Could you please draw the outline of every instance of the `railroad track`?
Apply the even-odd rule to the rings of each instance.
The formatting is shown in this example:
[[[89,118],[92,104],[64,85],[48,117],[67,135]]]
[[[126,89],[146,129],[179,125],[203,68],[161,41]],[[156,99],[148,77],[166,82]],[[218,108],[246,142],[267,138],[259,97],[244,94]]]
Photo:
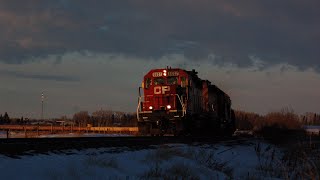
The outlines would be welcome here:
[[[233,144],[237,143],[240,144],[248,141],[248,138],[232,137],[216,137],[212,138],[204,137],[175,137],[171,136],[157,137],[132,136],[130,137],[88,137],[66,138],[20,138],[4,139],[0,139],[0,154],[14,158],[19,158],[24,155],[44,154],[53,153],[63,153],[67,150],[72,150],[70,149],[79,150],[93,148],[116,147],[127,147],[131,149],[141,149],[152,148],[152,145],[157,145],[174,143],[193,144],[214,144],[223,142]]]

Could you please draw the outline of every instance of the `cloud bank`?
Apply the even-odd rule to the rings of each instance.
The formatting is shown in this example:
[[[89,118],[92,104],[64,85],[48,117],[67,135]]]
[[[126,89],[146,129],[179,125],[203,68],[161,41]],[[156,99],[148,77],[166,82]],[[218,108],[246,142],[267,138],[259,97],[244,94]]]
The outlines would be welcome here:
[[[303,113],[308,111],[319,112],[318,107],[320,76],[314,69],[301,70],[294,66],[286,64],[280,64],[260,70],[260,63],[243,68],[235,64],[226,64],[222,66],[213,63],[209,60],[201,59],[191,62],[185,56],[179,55],[164,56],[160,59],[144,59],[132,57],[125,55],[86,53],[86,54],[75,52],[65,54],[59,57],[60,63],[56,64],[56,57],[51,57],[41,61],[35,60],[27,64],[12,64],[0,63],[0,72],[10,69],[7,73],[1,73],[0,82],[6,82],[0,89],[1,104],[0,109],[7,110],[16,117],[22,116],[39,118],[41,110],[41,92],[45,93],[45,117],[58,117],[64,115],[71,117],[73,113],[82,110],[86,110],[90,112],[101,109],[108,109],[135,112],[137,104],[138,89],[144,76],[150,69],[169,66],[187,69],[196,69],[202,79],[208,79],[229,94],[232,100],[233,108],[248,111],[257,112],[263,114],[272,111],[277,111],[284,107],[291,107],[298,113]]]
[[[26,1],[13,0],[0,2],[0,61],[9,64],[27,63],[40,56],[45,61],[49,55],[61,55],[71,52],[77,52],[81,53],[88,51],[96,53],[123,54],[129,56],[146,59],[157,59],[172,54],[180,54],[186,57],[191,62],[201,59],[213,61],[218,64],[232,63],[244,68],[252,65],[251,57],[257,57],[265,62],[265,67],[281,64],[289,64],[302,69],[314,68],[319,71],[320,35],[319,10],[320,4],[319,0],[287,0],[279,2],[275,0],[265,1],[252,0],[244,2],[216,0],[173,0],[154,1],[144,0],[130,1],[126,0],[120,1],[103,1],[95,0],[91,1],[79,0],[75,1],[67,0],[52,1],[48,0],[32,0]]]

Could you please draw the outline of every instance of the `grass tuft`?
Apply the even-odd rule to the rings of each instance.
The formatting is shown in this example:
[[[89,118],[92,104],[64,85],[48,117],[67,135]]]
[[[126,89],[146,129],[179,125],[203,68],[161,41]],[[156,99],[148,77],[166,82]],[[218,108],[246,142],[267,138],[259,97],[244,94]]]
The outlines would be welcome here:
[[[221,172],[225,174],[228,178],[232,179],[233,177],[233,170],[232,168],[228,166],[228,162],[224,161],[222,161],[216,158],[216,155],[214,151],[200,150],[193,155],[193,158],[199,162],[201,164],[212,170]]]
[[[188,154],[182,150],[179,149],[175,147],[159,147],[161,148],[157,149],[146,155],[145,160],[145,161],[150,162],[158,162],[166,161],[178,156],[181,157],[188,157]]]
[[[162,179],[171,180],[182,179],[199,180],[200,178],[196,175],[194,174],[193,169],[189,166],[183,163],[180,163],[174,164],[171,166],[167,168],[161,168],[158,162],[157,164],[149,169],[149,170],[142,174],[140,178],[143,179]]]
[[[90,156],[85,160],[87,161],[85,161],[88,166],[97,166],[103,168],[112,168],[116,169],[119,168],[119,165],[117,161],[114,157],[111,157],[107,159],[105,158],[101,158],[95,155],[91,156]]]

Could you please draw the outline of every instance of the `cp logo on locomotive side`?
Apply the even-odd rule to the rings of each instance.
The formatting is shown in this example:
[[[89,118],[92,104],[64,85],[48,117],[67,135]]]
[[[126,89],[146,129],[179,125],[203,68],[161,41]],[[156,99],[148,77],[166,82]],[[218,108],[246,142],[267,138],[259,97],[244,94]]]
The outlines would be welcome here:
[[[155,87],[154,88],[154,94],[164,94],[168,91],[170,91],[170,86],[157,86]]]

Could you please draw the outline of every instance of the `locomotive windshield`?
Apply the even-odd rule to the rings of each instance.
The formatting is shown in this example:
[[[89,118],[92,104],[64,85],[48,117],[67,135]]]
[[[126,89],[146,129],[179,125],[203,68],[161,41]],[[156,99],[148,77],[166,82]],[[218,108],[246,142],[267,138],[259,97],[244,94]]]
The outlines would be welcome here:
[[[181,77],[181,87],[186,87],[186,78],[185,77]]]
[[[165,79],[163,78],[155,78],[154,81],[154,85],[164,85],[165,83]]]
[[[158,78],[154,78],[154,85],[165,85],[163,84],[173,85],[178,84],[178,77],[172,77],[164,78],[160,77]],[[146,84],[148,85],[147,81]]]
[[[167,80],[168,85],[173,85],[177,84],[178,80],[178,78],[176,77],[168,77]]]
[[[147,78],[145,84],[147,85],[145,86],[147,89],[151,86],[149,85],[153,85],[152,84],[151,78]]]

